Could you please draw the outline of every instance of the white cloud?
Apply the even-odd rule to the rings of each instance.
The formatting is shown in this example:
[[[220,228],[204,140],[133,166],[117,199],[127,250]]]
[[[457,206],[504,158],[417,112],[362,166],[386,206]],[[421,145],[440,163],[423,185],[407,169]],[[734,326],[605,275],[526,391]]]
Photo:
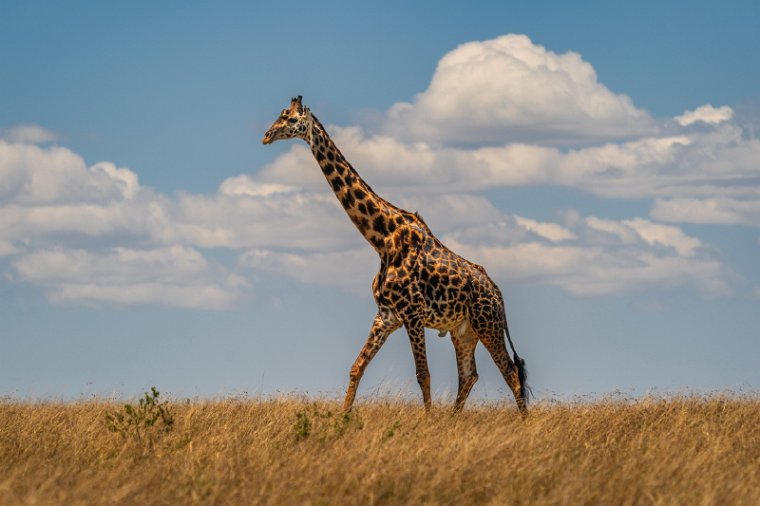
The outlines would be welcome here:
[[[23,125],[18,125],[5,129],[0,129],[0,139],[5,139],[12,143],[29,144],[38,144],[56,141],[58,136],[52,131],[37,125],[29,124]]]
[[[212,196],[181,194],[163,208],[167,215],[167,241],[180,242],[206,247],[220,247],[236,249],[253,248],[293,248],[323,250],[336,246],[345,247],[357,244],[357,235],[334,196],[326,193],[293,191],[289,192],[275,192],[268,195],[229,195],[219,192]]]
[[[625,220],[624,222],[635,229],[646,243],[652,246],[660,246],[672,248],[682,257],[692,257],[699,248],[703,247],[702,243],[699,239],[686,235],[680,228],[658,224],[652,222],[641,218],[636,218],[631,220]]]
[[[263,167],[258,173],[256,179],[266,184],[282,184],[313,189],[318,188],[322,190],[326,189],[326,182],[309,149],[299,142],[295,142],[290,149],[278,157],[271,163]]]
[[[615,243],[630,244],[637,242],[640,238],[634,229],[618,221],[603,219],[594,216],[590,216],[583,219],[587,228],[587,232],[591,233],[597,243],[607,243],[608,239]]]
[[[386,128],[396,137],[438,142],[504,143],[510,141],[545,139],[564,141],[582,139],[616,138],[655,132],[656,128],[653,120],[646,112],[635,107],[629,97],[612,92],[599,82],[592,66],[575,52],[556,54],[533,42],[525,35],[506,35],[489,40],[471,42],[461,45],[447,54],[440,60],[428,89],[417,95],[413,103],[398,103],[389,110]]]
[[[685,112],[681,115],[674,118],[676,122],[683,126],[687,126],[699,122],[714,124],[723,122],[732,119],[734,115],[733,109],[727,106],[724,106],[716,108],[708,104],[699,107],[694,110]]]
[[[290,277],[304,283],[314,283],[329,286],[336,286],[358,293],[371,294],[371,282],[378,269],[379,263],[378,257],[372,249],[368,247],[355,249],[326,252],[304,252],[298,253],[282,251],[264,250],[250,250],[243,254],[240,259],[241,265],[250,268],[254,268]]]
[[[172,246],[172,247],[144,250],[114,248],[105,253],[67,249],[40,250],[21,256],[13,261],[14,270],[20,279],[41,286],[53,301],[86,303],[107,302],[127,304],[157,304],[189,308],[212,309],[224,309],[230,307],[236,300],[242,288],[247,286],[245,279],[218,265],[209,263],[200,252],[188,247]]]
[[[226,179],[219,187],[219,193],[229,196],[269,197],[276,194],[289,193],[296,191],[298,187],[273,183],[263,183],[256,181],[247,175],[241,175],[239,176]]]
[[[546,239],[552,242],[559,242],[576,239],[575,234],[566,228],[558,224],[552,223],[544,223],[518,216],[516,219],[517,224],[523,227],[527,230],[533,232]]]
[[[692,246],[700,241],[673,230],[653,238],[651,229],[657,225],[638,219],[627,222],[603,222],[603,228],[618,237],[616,241],[590,234],[581,227],[573,232],[583,240],[553,244],[534,241],[521,242],[514,244],[496,244],[489,242],[460,242],[457,232],[444,237],[446,244],[469,259],[485,266],[492,275],[509,280],[531,280],[557,286],[572,294],[582,296],[595,296],[681,288],[693,288],[707,297],[730,296],[735,275],[731,269],[705,252],[696,253]],[[589,227],[599,229],[600,222],[585,220]]]
[[[672,222],[710,224],[748,225],[760,227],[760,199],[708,198],[701,199],[695,198],[674,198],[672,199],[657,199],[651,211],[652,217],[661,221]]]
[[[45,206],[28,206],[10,205],[3,207],[0,213],[0,237],[10,240],[52,240],[75,241],[80,237],[99,237],[117,234],[126,234],[131,236],[141,228],[140,216],[130,212],[130,206],[122,204],[107,205],[83,204],[69,204]],[[141,213],[142,209],[134,208],[135,213]]]
[[[593,216],[589,216],[583,220],[586,228],[585,233],[591,235],[590,243],[609,245],[613,244],[624,245],[645,245],[651,248],[664,248],[685,258],[693,257],[704,245],[699,239],[687,235],[678,227],[659,224],[642,218],[636,218],[619,221],[604,219]]]
[[[74,203],[103,203],[132,197],[140,190],[137,175],[127,169],[117,168],[113,163],[103,162],[87,167],[82,157],[63,147],[54,146],[44,147],[26,144],[10,143],[0,140],[0,203],[12,201],[17,204],[26,205],[44,205]]]
[[[434,228],[447,230],[456,229],[468,229],[479,226],[485,223],[497,223],[505,219],[504,214],[494,206],[492,202],[483,196],[470,194],[451,194],[431,195],[427,194],[410,195],[399,192],[390,192],[388,196],[395,203],[413,212],[418,212],[428,225]]]

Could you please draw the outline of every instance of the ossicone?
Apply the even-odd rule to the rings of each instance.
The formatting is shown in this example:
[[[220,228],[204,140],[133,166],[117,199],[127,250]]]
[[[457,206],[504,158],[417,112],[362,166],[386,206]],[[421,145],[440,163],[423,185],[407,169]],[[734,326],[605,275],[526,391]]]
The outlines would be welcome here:
[[[302,95],[298,95],[298,96],[291,99],[291,109],[297,109],[299,113],[303,113],[302,99]]]

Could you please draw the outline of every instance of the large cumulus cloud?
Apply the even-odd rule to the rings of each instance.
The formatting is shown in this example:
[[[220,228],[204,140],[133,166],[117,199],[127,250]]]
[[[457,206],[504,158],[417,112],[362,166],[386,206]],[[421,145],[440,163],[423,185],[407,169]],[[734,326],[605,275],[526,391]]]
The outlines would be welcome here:
[[[410,137],[431,142],[488,142],[501,143],[537,139],[564,142],[579,140],[619,138],[650,133],[656,129],[656,124],[646,111],[636,108],[629,97],[612,92],[598,81],[594,68],[577,53],[556,54],[533,42],[525,35],[506,35],[491,40],[468,42],[447,53],[439,62],[429,86],[411,102],[396,103],[388,112],[387,129],[397,137]]]

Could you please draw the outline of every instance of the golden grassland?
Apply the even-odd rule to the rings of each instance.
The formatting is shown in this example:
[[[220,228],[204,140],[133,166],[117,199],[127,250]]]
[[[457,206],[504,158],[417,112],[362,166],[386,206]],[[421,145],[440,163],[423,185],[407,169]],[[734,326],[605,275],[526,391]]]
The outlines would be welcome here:
[[[755,395],[720,395],[568,402],[543,402],[532,405],[529,417],[523,419],[513,406],[477,404],[456,415],[439,406],[427,414],[418,403],[377,399],[360,403],[349,417],[340,414],[338,401],[292,398],[174,402],[168,406],[174,423],[166,432],[161,420],[137,433],[126,428],[109,430],[107,416],[125,412],[122,405],[101,399],[69,403],[0,400],[0,504],[316,504],[684,504],[760,504],[760,399]]]

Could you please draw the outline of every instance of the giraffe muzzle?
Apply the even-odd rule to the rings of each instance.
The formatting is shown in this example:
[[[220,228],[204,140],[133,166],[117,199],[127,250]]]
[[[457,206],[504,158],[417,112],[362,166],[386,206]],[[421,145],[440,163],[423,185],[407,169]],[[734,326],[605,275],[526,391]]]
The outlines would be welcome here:
[[[262,140],[262,144],[266,144],[264,145],[270,144],[273,142],[272,133],[271,131],[267,131],[264,135],[264,136]]]

